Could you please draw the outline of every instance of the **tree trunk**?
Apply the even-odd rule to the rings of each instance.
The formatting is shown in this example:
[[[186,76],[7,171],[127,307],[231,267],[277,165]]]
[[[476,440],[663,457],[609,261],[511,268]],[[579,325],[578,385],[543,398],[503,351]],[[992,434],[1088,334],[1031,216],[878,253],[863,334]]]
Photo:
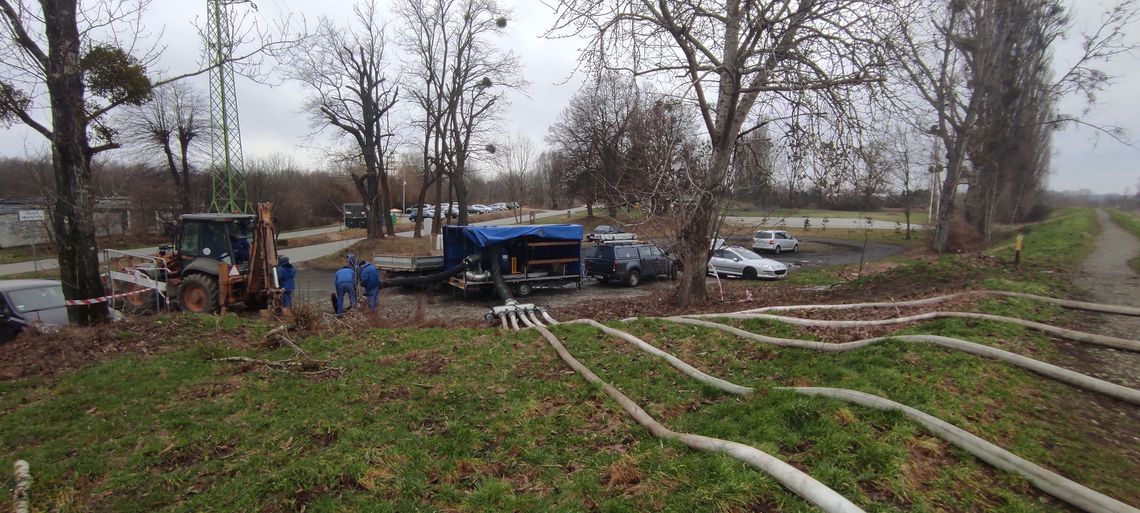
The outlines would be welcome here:
[[[396,236],[395,227],[391,220],[390,209],[391,211],[390,186],[388,181],[385,176],[381,181],[382,191],[382,196],[383,200],[380,206],[382,209],[381,215],[387,228],[387,235],[392,237]]]
[[[945,253],[952,223],[958,186],[961,180],[964,156],[964,152],[958,148],[949,148],[946,173],[938,205],[933,245],[933,249],[939,253]]]
[[[376,176],[369,174],[362,175],[352,175],[359,194],[360,194],[365,210],[366,224],[367,239],[384,239],[383,225],[379,216],[381,207],[377,191]]]
[[[593,210],[593,203],[588,203],[586,204],[587,212],[587,216],[588,218],[592,218],[594,217]]]
[[[679,239],[679,248],[684,266],[684,272],[676,292],[676,303],[680,306],[688,306],[706,299],[706,290],[705,285],[710,243],[710,232],[716,210],[715,199],[709,194],[702,194],[690,215],[690,221],[682,228]]]
[[[442,200],[443,196],[442,192],[444,179],[442,168],[438,173],[439,178],[436,182],[435,200],[436,208],[436,213],[433,219],[431,234],[434,235],[438,235],[442,233],[442,224],[440,221],[440,215],[442,212]]]
[[[465,181],[461,179],[455,183],[455,194],[459,209],[458,226],[467,226],[469,223],[469,216],[467,210],[468,202]]]
[[[421,187],[417,196],[417,210],[416,208],[417,217],[415,224],[413,238],[422,238],[422,234],[424,222],[423,215],[424,209],[423,207],[425,203],[430,184]]]
[[[52,151],[56,190],[52,221],[57,240],[59,269],[64,296],[68,299],[88,299],[102,297],[105,289],[100,278],[94,219],[95,198],[92,186],[85,118],[85,101],[80,62],[80,39],[77,24],[77,0],[42,0],[46,38],[49,45],[46,83],[50,99],[52,115]],[[70,321],[82,325],[89,325],[107,319],[107,303],[68,307]]]

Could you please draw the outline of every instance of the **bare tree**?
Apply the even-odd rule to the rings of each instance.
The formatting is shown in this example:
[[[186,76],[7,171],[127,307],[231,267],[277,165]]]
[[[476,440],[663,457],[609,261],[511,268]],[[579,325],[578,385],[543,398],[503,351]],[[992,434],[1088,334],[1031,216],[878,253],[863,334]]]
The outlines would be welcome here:
[[[630,164],[628,159],[633,140],[632,128],[641,107],[641,95],[633,79],[625,79],[615,72],[602,72],[585,84],[575,93],[555,124],[550,127],[547,139],[571,165],[566,181],[584,197],[592,216],[592,207],[599,202],[607,204],[610,217],[617,216],[617,207],[631,202],[632,188],[628,182],[637,172]]]
[[[180,81],[155,89],[153,98],[145,104],[128,109],[121,120],[124,136],[134,147],[134,153],[142,161],[160,165],[169,173],[173,186],[178,192],[181,213],[193,212],[192,169],[192,154],[203,145],[203,137],[209,133],[209,117],[205,100],[188,85]]]
[[[542,151],[536,161],[537,174],[541,184],[542,193],[539,197],[550,209],[558,210],[561,205],[560,201],[564,195],[564,174],[565,168],[560,161],[562,158],[560,154],[550,151]]]
[[[99,273],[94,218],[95,199],[92,187],[92,159],[100,153],[121,147],[113,131],[105,123],[108,113],[123,105],[139,105],[149,98],[153,88],[208,71],[205,67],[182,75],[155,80],[147,74],[146,64],[155,60],[161,52],[156,47],[141,50],[141,58],[131,51],[142,48],[140,19],[148,1],[108,0],[101,5],[84,7],[76,0],[41,0],[36,7],[25,0],[0,0],[0,17],[4,22],[0,32],[0,65],[6,72],[0,82],[0,122],[24,124],[51,142],[56,196],[50,209],[63,290],[66,299],[89,299],[103,296],[104,288]],[[70,318],[78,324],[88,324],[106,319],[106,303],[68,307]],[[252,52],[232,57],[237,62],[287,43],[282,39],[259,39]],[[39,118],[44,98],[50,107],[50,121]]]
[[[899,10],[899,43],[891,48],[901,79],[911,85],[917,99],[908,106],[912,118],[918,118],[917,127],[934,137],[942,154],[935,166],[945,172],[934,222],[933,248],[937,251],[946,251],[959,188],[971,178],[970,187],[977,186],[975,205],[980,201],[987,211],[980,216],[984,227],[992,222],[1000,178],[991,172],[998,166],[997,150],[975,151],[990,142],[1007,153],[1015,139],[1027,136],[1019,129],[1043,124],[1084,123],[1079,117],[1046,115],[1061,97],[1082,93],[1090,105],[1108,83],[1109,77],[1094,67],[1134,48],[1124,41],[1125,28],[1137,18],[1136,2],[1127,0],[1109,9],[1096,29],[1083,35],[1082,54],[1053,83],[1041,84],[1042,74],[1047,72],[1052,43],[1072,28],[1063,5],[1055,0],[1023,4],[1020,0],[961,0],[947,3],[935,0],[912,2],[909,10]],[[1038,131],[1033,137],[1038,141],[1025,169],[1041,177],[1047,163],[1048,131]],[[1026,107],[1015,126],[1002,122],[1012,98],[1006,84],[1029,88],[1022,91]],[[1027,67],[1021,70],[1030,82],[1011,80],[1019,71],[1008,68],[1014,60]],[[1028,44],[1027,55],[1015,55],[1014,37],[1025,36],[1018,44]],[[1015,13],[1019,5],[1030,9]],[[1038,8],[1037,17],[1026,14]]]
[[[518,58],[512,53],[495,47],[492,38],[506,27],[509,13],[492,0],[430,0],[425,2],[405,1],[397,8],[407,24],[401,43],[414,60],[404,67],[414,85],[409,88],[423,116],[415,122],[423,131],[422,145],[424,186],[419,195],[422,204],[428,189],[434,182],[437,204],[443,201],[443,177],[448,179],[448,196],[453,195],[458,204],[459,224],[467,224],[467,177],[472,158],[482,148],[493,154],[493,146],[488,145],[489,135],[505,102],[506,91],[526,85],[520,76]],[[433,233],[439,233],[440,223],[433,223]]]
[[[591,39],[582,59],[600,68],[629,70],[635,74],[653,74],[670,79],[683,76],[685,96],[695,101],[711,148],[700,180],[693,180],[690,196],[695,199],[680,237],[680,253],[686,269],[703,270],[710,254],[710,241],[726,191],[726,179],[738,136],[758,102],[778,102],[789,96],[816,95],[826,99],[830,90],[879,81],[878,44],[870,36],[877,13],[884,8],[879,1],[858,0],[750,2],[729,0],[715,7],[696,0],[644,0],[612,4],[585,0],[560,1],[554,34],[578,33]],[[680,305],[688,305],[706,298],[704,272],[687,272],[675,297]]]
[[[506,188],[507,200],[523,205],[529,192],[533,188],[536,175],[535,171],[536,157],[535,145],[531,139],[523,135],[516,135],[503,144],[496,146],[495,162],[500,183]],[[522,207],[513,210],[517,221],[522,222]]]
[[[302,83],[311,93],[304,105],[318,132],[328,129],[334,130],[337,138],[347,139],[351,143],[350,159],[361,164],[361,172],[351,174],[364,205],[368,238],[381,238],[396,235],[388,220],[389,200],[391,196],[388,172],[393,160],[391,117],[390,112],[397,103],[399,91],[396,81],[389,74],[386,54],[386,38],[375,0],[368,0],[354,5],[354,23],[352,27],[341,27],[325,17],[320,20],[315,36],[295,49],[290,77]]]

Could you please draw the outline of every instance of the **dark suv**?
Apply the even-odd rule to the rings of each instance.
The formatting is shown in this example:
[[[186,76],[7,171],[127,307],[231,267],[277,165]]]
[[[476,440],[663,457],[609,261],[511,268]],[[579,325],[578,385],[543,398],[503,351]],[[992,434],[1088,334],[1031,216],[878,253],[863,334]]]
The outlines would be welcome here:
[[[654,244],[638,242],[623,244],[596,244],[588,249],[586,263],[586,274],[597,279],[602,283],[613,281],[620,281],[631,287],[637,286],[643,277],[665,276],[671,278],[675,275],[677,268],[672,258],[664,251]]]

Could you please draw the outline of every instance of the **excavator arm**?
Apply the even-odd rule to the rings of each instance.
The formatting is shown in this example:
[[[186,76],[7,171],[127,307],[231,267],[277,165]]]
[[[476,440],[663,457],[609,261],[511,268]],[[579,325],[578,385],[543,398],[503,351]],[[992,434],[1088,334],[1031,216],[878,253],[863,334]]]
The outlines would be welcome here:
[[[264,294],[270,309],[280,304],[281,290],[274,271],[278,261],[276,242],[276,235],[271,212],[273,204],[266,202],[257,204],[257,210],[253,227],[253,236],[250,251],[250,267],[247,292],[250,296]]]

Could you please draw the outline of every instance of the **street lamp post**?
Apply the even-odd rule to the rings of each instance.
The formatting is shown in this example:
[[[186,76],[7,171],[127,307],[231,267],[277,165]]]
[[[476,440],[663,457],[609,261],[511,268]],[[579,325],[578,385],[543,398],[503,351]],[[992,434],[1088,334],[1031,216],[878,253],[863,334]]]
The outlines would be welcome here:
[[[401,191],[402,201],[402,206],[401,210],[405,212],[406,212],[406,191],[405,193],[406,185],[406,181],[402,181]]]

